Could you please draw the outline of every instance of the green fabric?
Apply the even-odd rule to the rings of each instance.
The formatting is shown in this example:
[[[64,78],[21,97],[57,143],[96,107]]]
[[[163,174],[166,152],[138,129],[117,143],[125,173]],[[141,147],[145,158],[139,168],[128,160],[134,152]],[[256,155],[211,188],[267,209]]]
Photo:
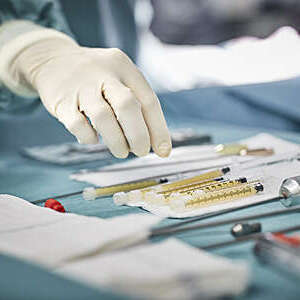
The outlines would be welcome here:
[[[70,30],[67,24],[63,13],[62,12],[59,1],[53,0],[1,0],[0,5],[0,24],[1,24],[7,21],[22,19],[24,20],[28,20],[45,27],[54,28],[58,30],[66,33],[71,34]]]
[[[55,29],[64,32],[69,35],[72,35],[60,6],[59,1],[51,0],[0,0],[0,25],[8,21],[17,20],[26,20],[34,22],[36,24],[46,27]],[[13,113],[24,110],[24,114],[29,110],[31,110],[38,105],[39,101],[36,99],[27,99],[16,95],[11,92],[4,86],[0,86],[0,112]]]

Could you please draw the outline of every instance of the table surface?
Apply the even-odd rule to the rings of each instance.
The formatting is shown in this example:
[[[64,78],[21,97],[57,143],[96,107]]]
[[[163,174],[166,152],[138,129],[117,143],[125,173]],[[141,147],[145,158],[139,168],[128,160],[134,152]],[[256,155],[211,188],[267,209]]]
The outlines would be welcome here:
[[[89,167],[97,167],[104,164],[100,162],[89,163],[75,166],[57,166],[32,160],[21,156],[18,151],[23,146],[48,144],[71,141],[72,139],[60,124],[48,115],[43,108],[39,108],[29,116],[20,115],[10,116],[4,115],[0,116],[0,136],[6,137],[0,141],[1,156],[0,163],[0,192],[15,195],[30,201],[80,190],[89,185],[69,180],[69,175],[79,169]],[[105,289],[95,290],[80,283],[59,277],[37,266],[26,263],[12,257],[0,255],[0,299],[58,299],[63,295],[63,299],[115,299],[126,298],[126,295],[118,295]],[[268,266],[261,265],[252,254],[253,243],[247,243],[236,246],[232,246],[212,251],[214,253],[236,260],[244,260],[250,265],[252,275],[249,289],[246,295],[242,295],[239,299],[299,299],[300,293],[300,285],[285,274],[277,272]],[[254,135],[262,131],[258,128],[229,125],[190,117],[186,118],[174,118],[170,113],[168,117],[171,128],[190,127],[201,133],[211,134],[215,143],[229,142]],[[89,202],[85,201],[79,196],[73,196],[60,200],[68,211],[84,215],[105,218],[133,213],[148,213],[141,209],[123,206],[117,208],[110,197],[104,198]],[[231,239],[228,225],[215,229],[198,231],[177,235],[181,239],[195,246],[202,246],[217,242]],[[298,216],[294,214],[263,220],[263,231],[275,231],[281,227],[299,224]],[[213,218],[215,220],[246,215],[259,212],[265,212],[281,208],[281,203],[275,202],[247,208]],[[262,130],[291,141],[300,143],[300,135],[292,132],[268,130]],[[170,224],[175,220],[165,220],[164,223]]]

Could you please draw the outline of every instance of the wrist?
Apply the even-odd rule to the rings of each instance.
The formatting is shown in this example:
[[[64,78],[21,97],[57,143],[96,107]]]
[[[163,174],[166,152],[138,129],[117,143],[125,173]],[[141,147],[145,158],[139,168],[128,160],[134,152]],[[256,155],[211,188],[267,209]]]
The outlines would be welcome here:
[[[65,48],[72,44],[72,47],[79,47],[73,39],[62,33],[51,29],[47,29],[32,23],[28,24],[28,31],[25,31],[20,34],[15,31],[17,21],[11,24],[3,25],[0,28],[4,28],[0,33],[5,32],[6,36],[10,35],[14,36],[0,45],[0,82],[16,94],[25,97],[31,98],[39,96],[31,82],[30,69],[30,65],[37,66],[35,60],[45,60],[47,53],[47,48],[43,52],[39,45],[50,43],[57,40],[57,48]],[[35,49],[39,49],[39,51],[35,51]]]
[[[44,39],[37,42],[22,51],[16,59],[15,64],[21,78],[23,78],[33,89],[38,90],[37,81],[38,75],[43,69],[43,67],[50,63],[53,59],[60,57],[67,56],[75,52],[76,53],[80,50],[80,46],[74,41],[69,39],[57,38],[50,38],[48,39]]]

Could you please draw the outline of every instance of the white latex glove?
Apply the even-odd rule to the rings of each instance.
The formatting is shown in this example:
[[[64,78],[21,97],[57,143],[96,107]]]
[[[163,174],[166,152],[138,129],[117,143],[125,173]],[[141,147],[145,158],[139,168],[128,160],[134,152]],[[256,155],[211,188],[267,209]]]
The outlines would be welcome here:
[[[15,59],[12,69],[16,80],[23,81],[38,92],[44,105],[51,114],[64,124],[67,129],[77,138],[80,143],[98,143],[98,133],[102,136],[104,142],[116,157],[123,158],[127,157],[129,151],[139,156],[145,155],[149,152],[151,144],[155,153],[163,157],[168,156],[171,150],[171,141],[165,120],[157,97],[141,73],[127,56],[121,51],[117,49],[82,48],[70,38],[62,36],[41,40],[24,49],[20,55]]]

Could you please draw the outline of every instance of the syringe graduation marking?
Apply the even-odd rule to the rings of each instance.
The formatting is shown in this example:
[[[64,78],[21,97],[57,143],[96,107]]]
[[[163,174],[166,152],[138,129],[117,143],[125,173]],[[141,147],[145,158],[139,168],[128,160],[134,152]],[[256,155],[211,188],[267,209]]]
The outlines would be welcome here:
[[[236,186],[228,189],[220,190],[206,193],[190,195],[183,199],[177,198],[172,199],[170,204],[174,209],[179,208],[188,208],[199,207],[221,202],[231,201],[236,199],[243,198],[253,195],[263,190],[263,185],[260,183],[254,185],[252,184],[245,184],[240,186]]]
[[[230,168],[227,167],[227,168],[220,169],[212,171],[207,172],[199,175],[174,182],[169,183],[162,185],[162,190],[165,191],[175,188],[190,184],[203,182],[203,181],[217,178],[222,176],[230,171]]]
[[[239,185],[240,185],[247,182],[247,178],[242,178],[233,180],[217,181],[209,181],[198,184],[189,185],[181,187],[182,188],[173,189],[172,191],[164,192],[157,192],[162,194],[166,197],[167,197],[171,196],[173,192],[184,194],[191,194],[195,191],[202,190],[200,191],[207,192],[212,192],[212,191],[224,189]]]
[[[224,201],[233,200],[237,198],[241,198],[249,196],[257,193],[259,189],[255,187],[257,186],[249,185],[245,185],[247,186],[240,186],[229,189],[211,192],[198,195],[193,199],[188,201],[185,205],[187,206],[198,205],[203,205],[214,202],[219,202]]]

